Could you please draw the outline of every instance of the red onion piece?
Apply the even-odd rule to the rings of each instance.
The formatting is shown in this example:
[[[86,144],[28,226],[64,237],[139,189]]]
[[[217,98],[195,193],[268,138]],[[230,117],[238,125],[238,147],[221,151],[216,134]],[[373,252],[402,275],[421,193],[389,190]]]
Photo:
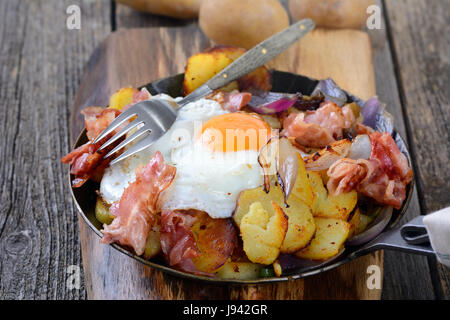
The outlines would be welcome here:
[[[298,159],[297,152],[295,148],[287,138],[281,138],[279,143],[280,145],[280,149],[278,163],[277,175],[279,183],[283,192],[285,203],[287,206],[287,199],[291,192],[295,183],[297,177],[298,169]]]
[[[370,127],[374,129],[376,128],[377,118],[382,108],[381,102],[380,102],[376,96],[369,99],[364,103],[363,110],[363,124]]]
[[[252,108],[257,113],[266,115],[270,114],[274,114],[282,112],[290,108],[296,103],[299,98],[300,94],[289,94],[273,92],[269,92],[257,90],[251,90],[252,98],[249,103],[248,106]]]
[[[339,86],[330,78],[324,80],[320,80],[313,92],[312,95],[316,95],[320,93],[324,95],[326,100],[332,101],[336,104],[341,107],[347,102],[347,96],[345,92],[341,89],[340,90]]]
[[[380,212],[372,223],[370,223],[367,229],[361,233],[353,237],[346,242],[349,246],[356,246],[364,244],[370,241],[379,235],[385,228],[388,224],[391,219],[393,211],[393,206],[386,206]]]
[[[284,197],[285,205],[288,206],[287,201],[289,194],[290,194],[295,183],[298,171],[298,161],[297,150],[291,143],[288,138],[280,136],[272,137],[260,151],[258,158],[259,163],[263,170],[264,176],[264,190],[269,193],[270,187],[270,176],[276,174]]]

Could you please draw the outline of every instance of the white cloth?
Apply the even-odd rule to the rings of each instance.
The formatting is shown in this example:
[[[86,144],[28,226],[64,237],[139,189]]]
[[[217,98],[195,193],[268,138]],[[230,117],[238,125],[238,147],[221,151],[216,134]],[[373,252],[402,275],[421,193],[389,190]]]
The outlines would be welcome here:
[[[423,221],[428,233],[432,247],[436,253],[437,257],[440,262],[450,268],[450,207],[448,207],[433,213],[424,216]]]

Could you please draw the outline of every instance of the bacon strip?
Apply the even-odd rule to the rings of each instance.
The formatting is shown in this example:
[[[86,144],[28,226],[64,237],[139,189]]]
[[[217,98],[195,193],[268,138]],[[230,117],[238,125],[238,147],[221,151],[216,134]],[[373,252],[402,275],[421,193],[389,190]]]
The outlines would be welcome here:
[[[102,243],[109,243],[116,242],[122,245],[130,247],[134,250],[137,255],[143,255],[145,248],[146,240],[156,219],[154,214],[157,214],[157,203],[160,193],[170,185],[175,176],[176,168],[169,165],[164,164],[164,160],[160,152],[156,152],[154,156],[145,167],[138,167],[136,170],[136,180],[126,188],[118,204],[111,207],[111,212],[115,217],[113,221],[110,225],[104,225]]]
[[[187,272],[201,275],[212,276],[211,274],[200,271],[193,263],[192,258],[200,257],[201,253],[197,246],[191,229],[197,219],[196,215],[191,215],[187,210],[178,210],[174,211],[168,210],[163,210],[161,214],[161,248],[167,259],[170,266],[172,266]]]
[[[360,159],[354,160],[345,158],[337,161],[330,167],[327,173],[329,177],[327,187],[330,193],[334,195],[350,191],[354,189],[363,194],[374,199],[381,204],[391,205],[399,210],[406,197],[406,186],[412,181],[412,171],[408,164],[406,156],[401,153],[391,136],[387,133],[374,132],[370,136],[372,147],[372,153],[369,160]]]
[[[294,137],[299,144],[307,147],[322,148],[342,138],[344,129],[349,129],[355,120],[355,118],[349,106],[345,106],[341,108],[331,101],[325,101],[316,111],[306,111],[306,113],[295,113],[291,114],[284,120],[283,125],[284,129],[282,133],[290,137]]]
[[[71,174],[75,175],[75,179],[71,182],[74,188],[80,187],[89,179],[96,176],[101,176],[104,170],[110,163],[111,159],[103,159],[103,156],[119,143],[121,139],[101,151],[98,151],[101,145],[109,139],[112,135],[120,130],[121,126],[101,141],[94,145],[92,143],[101,132],[103,132],[110,124],[121,112],[117,109],[109,108],[104,109],[100,107],[91,106],[86,108],[81,111],[85,118],[85,125],[87,132],[86,134],[90,142],[74,150],[62,158],[62,162],[71,165]],[[151,96],[145,88],[141,90],[134,90],[131,104],[123,108],[122,111],[136,103],[144,100],[148,100]]]
[[[389,133],[374,132],[369,136],[371,141],[372,147],[371,159],[378,159],[382,163],[384,171],[388,174],[389,178],[394,179],[399,179],[407,184],[411,182],[413,173],[404,154],[400,152],[395,142]]]
[[[87,136],[90,141],[94,141],[97,136],[103,132],[116,117],[121,113],[119,110],[115,109],[108,108],[104,109],[100,107],[87,107],[81,111],[85,118],[85,124],[87,132]]]
[[[369,171],[370,162],[362,159],[358,160],[354,160],[346,158],[338,160],[331,165],[326,174],[330,177],[327,184],[327,188],[330,194],[334,195],[338,195],[342,193],[347,193],[351,191],[356,188],[359,183],[366,177]]]
[[[288,116],[283,122],[283,128],[282,135],[285,135],[289,137],[294,137],[296,142],[303,146],[307,147],[322,148],[336,141],[332,136],[330,132],[316,124],[304,122],[304,113],[299,113],[297,114],[293,113]]]
[[[82,113],[85,117],[85,124],[87,132],[87,136],[90,141],[84,145],[77,148],[62,158],[61,162],[71,164],[71,173],[76,177],[72,182],[72,186],[75,188],[80,187],[90,178],[96,173],[101,172],[109,165],[110,159],[103,159],[103,156],[115,146],[111,146],[100,151],[97,151],[100,147],[110,136],[94,145],[92,142],[103,130],[107,128],[112,121],[120,114],[120,111],[115,109],[104,109],[100,107],[88,107],[83,110]]]
[[[217,102],[221,105],[223,109],[232,112],[236,112],[240,110],[248,104],[252,98],[252,94],[247,92],[240,92],[236,90],[231,91],[233,92],[224,92],[220,91],[209,96],[208,98]]]

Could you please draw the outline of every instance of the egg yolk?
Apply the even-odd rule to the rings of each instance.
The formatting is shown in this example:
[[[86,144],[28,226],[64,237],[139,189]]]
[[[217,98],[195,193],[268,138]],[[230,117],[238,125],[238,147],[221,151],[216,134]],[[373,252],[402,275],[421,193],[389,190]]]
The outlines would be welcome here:
[[[202,142],[214,151],[231,152],[250,150],[254,150],[259,151],[266,143],[270,135],[271,130],[269,125],[264,121],[257,117],[248,114],[240,113],[230,113],[217,116],[207,121],[202,127],[201,136]]]

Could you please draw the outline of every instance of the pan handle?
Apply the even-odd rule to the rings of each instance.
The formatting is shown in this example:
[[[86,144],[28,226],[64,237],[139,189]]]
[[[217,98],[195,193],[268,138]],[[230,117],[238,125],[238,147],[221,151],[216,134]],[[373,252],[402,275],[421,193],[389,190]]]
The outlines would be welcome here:
[[[423,223],[423,216],[418,216],[411,220],[411,221],[400,227],[387,230],[380,234],[380,235],[351,254],[358,256],[360,256],[376,250],[385,249],[429,256],[434,256],[435,252],[431,246],[426,228]]]

